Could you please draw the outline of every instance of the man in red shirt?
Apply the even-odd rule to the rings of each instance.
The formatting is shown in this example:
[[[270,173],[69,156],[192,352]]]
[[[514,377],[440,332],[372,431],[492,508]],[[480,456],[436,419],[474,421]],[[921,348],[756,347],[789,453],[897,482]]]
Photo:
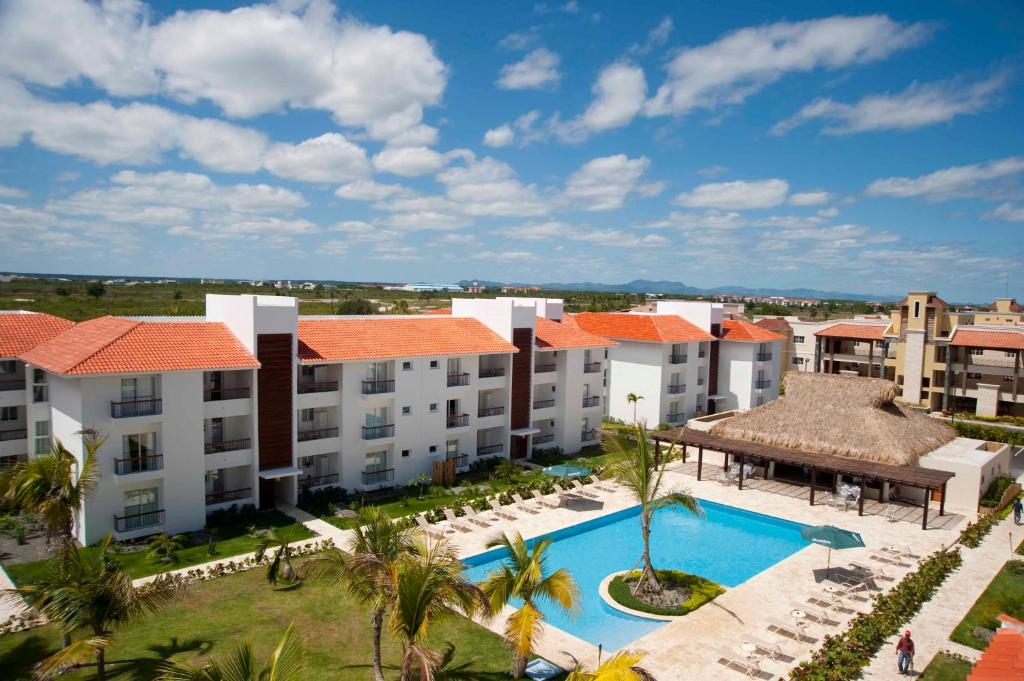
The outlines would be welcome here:
[[[896,647],[899,673],[902,675],[908,674],[912,667],[912,661],[914,653],[914,643],[911,638],[911,632],[907,629],[899,640]]]

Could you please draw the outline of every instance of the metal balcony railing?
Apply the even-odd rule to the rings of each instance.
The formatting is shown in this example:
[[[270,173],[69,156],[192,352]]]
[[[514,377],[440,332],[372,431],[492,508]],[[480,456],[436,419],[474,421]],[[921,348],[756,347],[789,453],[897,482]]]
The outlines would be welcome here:
[[[337,437],[339,432],[338,427],[325,427],[327,428],[322,428],[298,431],[297,436],[298,441],[301,442]]]
[[[251,447],[251,438],[241,438],[239,439],[215,441],[205,443],[205,454],[210,454],[247,449]]]
[[[687,418],[684,413],[668,413],[665,420],[669,423],[678,423],[683,421]]]
[[[584,397],[582,400],[582,408],[588,408],[598,406],[600,403],[600,396],[593,396],[589,397]]]
[[[114,460],[116,475],[124,475],[142,472],[163,470],[163,455],[159,454],[152,454],[144,456],[123,458]]]
[[[387,424],[389,425],[367,426],[362,426],[362,440],[372,440],[386,438],[394,436],[394,424]]]
[[[765,389],[771,386],[771,379],[760,379],[755,381],[755,389]]]
[[[670,394],[680,394],[685,392],[686,388],[686,384],[675,384],[667,386],[667,392]]]
[[[499,415],[503,415],[505,410],[503,406],[494,407],[478,408],[478,417],[485,417]]]
[[[211,505],[248,499],[252,497],[252,488],[240,488],[238,489],[206,493],[206,505]]]
[[[466,386],[470,384],[470,373],[449,373],[447,377],[447,387]]]
[[[338,381],[324,381],[322,382],[303,382],[298,384],[297,391],[300,394],[305,394],[329,392],[334,392],[338,390]]]
[[[756,360],[760,362],[769,361],[771,360],[773,356],[771,352],[759,352],[756,356]]]
[[[469,467],[469,458],[468,454],[461,454],[454,456],[450,456],[445,460],[454,460],[456,469],[463,469]]]
[[[204,401],[208,402],[213,401],[217,401],[239,399],[249,399],[251,395],[251,389],[248,387],[243,387],[239,388],[221,388],[204,390]]]
[[[160,525],[164,524],[164,518],[165,510],[157,510],[121,516],[114,515],[115,532],[127,532]]]
[[[9,441],[25,439],[27,438],[27,429],[13,429],[7,430],[0,431],[0,441]]]
[[[362,394],[366,395],[387,394],[395,391],[395,381],[392,379],[388,380],[364,380],[362,383]]]
[[[503,367],[493,368],[487,368],[481,367],[479,371],[479,378],[487,378],[500,377],[505,376],[505,370]]]
[[[555,437],[553,433],[548,434],[536,435],[533,438],[533,444],[536,445],[548,443],[553,442]]]
[[[299,490],[307,490],[316,487],[324,486],[339,483],[339,473],[330,473],[317,476],[310,476],[299,479]]]
[[[688,358],[687,354],[671,354],[669,358],[670,364],[683,364],[687,362]]]
[[[460,415],[449,415],[447,418],[447,429],[456,428],[468,426],[469,422],[469,414],[462,414]]]
[[[697,382],[698,385],[704,385],[705,383],[705,379],[702,377],[698,377]]]
[[[597,439],[597,429],[591,429],[589,430],[585,430],[581,432],[581,441],[585,442],[590,441]]]
[[[502,452],[504,448],[504,444],[494,444],[492,445],[481,446],[477,448],[477,455],[480,456],[488,455]]]
[[[6,391],[25,390],[25,383],[24,378],[20,380],[0,380],[0,391]]]
[[[157,415],[162,413],[162,399],[148,398],[146,399],[141,399],[111,402],[111,417],[115,418],[136,417],[140,416]]]
[[[556,404],[554,399],[550,399],[548,400],[539,400],[533,402],[533,409],[542,409],[552,407]]]
[[[704,358],[706,355],[706,351],[704,350],[700,350],[698,353],[698,357],[700,358]]]
[[[584,363],[584,373],[597,373],[601,371],[602,367],[602,362],[598,361],[596,362]]]
[[[371,471],[362,471],[362,484],[367,485],[375,485],[394,481],[394,470],[392,467],[391,469],[387,469]]]
[[[552,363],[553,364],[539,364],[535,366],[534,373],[545,373],[554,372],[556,369],[556,364]]]

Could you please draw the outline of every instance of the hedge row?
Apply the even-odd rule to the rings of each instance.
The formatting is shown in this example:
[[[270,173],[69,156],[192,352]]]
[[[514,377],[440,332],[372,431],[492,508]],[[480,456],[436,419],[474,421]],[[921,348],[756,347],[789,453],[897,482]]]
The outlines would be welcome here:
[[[949,423],[964,437],[1003,443],[1007,443],[1015,445],[1024,445],[1024,432],[1006,430],[998,427],[981,425],[959,421]]]
[[[675,570],[655,570],[660,583],[684,587],[690,590],[691,596],[676,607],[660,607],[649,604],[635,597],[632,592],[635,581],[640,576],[640,571],[633,571],[627,574],[616,576],[609,584],[608,591],[611,598],[618,603],[631,609],[655,615],[672,616],[681,616],[693,611],[725,592],[718,584],[699,576]],[[633,584],[628,583],[632,580]]]

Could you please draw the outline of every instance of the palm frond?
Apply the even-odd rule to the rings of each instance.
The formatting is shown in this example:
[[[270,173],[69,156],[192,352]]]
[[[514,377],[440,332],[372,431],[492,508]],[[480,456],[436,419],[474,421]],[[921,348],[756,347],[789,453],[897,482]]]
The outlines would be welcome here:
[[[504,632],[506,642],[513,654],[518,657],[529,656],[532,652],[535,643],[538,637],[543,630],[543,615],[536,607],[529,603],[525,603],[521,608],[511,615],[506,622]]]
[[[34,668],[33,677],[40,681],[47,681],[62,675],[73,668],[91,662],[99,651],[109,646],[112,640],[106,636],[93,636],[74,641],[68,646],[39,662]]]
[[[658,681],[651,673],[638,665],[645,655],[643,652],[623,649],[605,661],[594,671],[586,670],[579,662],[567,677],[565,681]]]
[[[580,606],[581,593],[578,585],[568,570],[564,568],[560,568],[537,583],[535,592],[559,606],[563,611],[571,613],[577,611]]]
[[[301,677],[304,667],[304,647],[301,641],[294,636],[294,622],[291,622],[284,635],[276,648],[262,674],[261,679],[268,681],[295,681]]]

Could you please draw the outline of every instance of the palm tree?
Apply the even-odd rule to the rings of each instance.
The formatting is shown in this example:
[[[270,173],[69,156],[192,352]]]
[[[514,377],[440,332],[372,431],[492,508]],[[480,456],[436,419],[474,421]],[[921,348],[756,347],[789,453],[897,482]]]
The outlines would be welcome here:
[[[291,550],[289,540],[275,529],[256,547],[255,555],[257,562],[261,562],[266,552],[274,547],[278,548],[267,567],[266,578],[269,583],[276,586],[280,581],[284,581],[287,586],[296,586],[298,579],[297,575],[291,563]]]
[[[637,405],[638,401],[643,400],[644,396],[631,392],[626,395],[627,403],[633,404],[634,412],[634,425],[637,421]]]
[[[593,671],[585,670],[581,664],[577,664],[567,677],[565,681],[657,681],[653,674],[638,665],[644,656],[643,652],[625,649],[618,652]]]
[[[175,562],[177,558],[176,552],[181,549],[183,540],[180,535],[170,536],[163,532],[155,535],[149,540],[147,556],[158,558],[160,562],[167,563]]]
[[[80,665],[93,654],[96,658],[98,679],[105,679],[105,648],[109,645],[113,629],[166,606],[183,593],[184,587],[180,581],[170,577],[160,577],[142,587],[135,587],[128,572],[108,554],[111,538],[108,534],[100,544],[98,554],[90,558],[84,557],[73,543],[64,543],[60,556],[53,561],[47,575],[40,580],[13,590],[65,634],[65,643],[69,644],[69,634],[80,629],[89,629],[92,635],[71,643],[39,664],[36,674],[41,678],[51,678],[65,672],[69,667]]]
[[[648,589],[655,591],[661,589],[650,558],[650,544],[651,526],[656,510],[672,506],[680,507],[699,517],[703,517],[704,513],[698,499],[685,490],[664,492],[662,488],[665,463],[657,461],[652,446],[648,439],[646,425],[640,422],[637,426],[637,436],[635,442],[618,436],[610,436],[602,439],[602,447],[612,460],[609,469],[611,477],[630,491],[640,506],[640,518],[643,543],[643,569],[638,584],[638,588],[646,575]]]
[[[463,577],[463,566],[451,544],[445,539],[432,540],[418,537],[413,555],[400,561],[398,565],[395,603],[388,620],[389,633],[403,644],[400,681],[411,681],[414,673],[418,668],[420,681],[435,681],[435,671],[443,662],[442,656],[426,647],[427,636],[432,625],[457,617],[490,614],[487,600],[482,591]]]
[[[88,429],[78,432],[82,437],[85,455],[80,468],[76,457],[64,447],[60,440],[54,440],[49,453],[17,464],[8,479],[5,496],[7,500],[25,510],[39,513],[46,523],[48,541],[57,535],[65,542],[72,541],[74,519],[81,511],[86,497],[92,493],[100,480],[100,470],[96,454],[107,439],[99,437],[96,431]]]
[[[296,681],[303,677],[304,661],[304,648],[301,641],[294,637],[294,621],[288,628],[270,658],[262,667],[258,667],[251,643],[247,642],[233,651],[225,660],[207,662],[203,667],[195,667],[179,662],[166,661],[158,667],[159,679],[163,681]]]
[[[538,598],[551,602],[564,611],[572,612],[579,606],[580,592],[575,580],[566,569],[560,568],[549,574],[546,568],[546,552],[551,543],[549,539],[539,540],[530,548],[517,531],[511,538],[505,535],[497,536],[488,542],[487,549],[502,547],[508,552],[508,559],[492,572],[480,586],[489,602],[492,614],[497,614],[510,600],[519,598],[524,604],[508,618],[505,628],[505,639],[513,655],[512,678],[522,678],[534,646],[543,628],[542,622],[544,617],[537,604]]]
[[[372,611],[371,624],[373,628],[374,662],[374,681],[384,681],[381,652],[381,636],[386,612],[394,604],[399,562],[413,555],[415,548],[412,531],[394,523],[389,515],[378,506],[367,506],[360,509],[359,522],[349,548],[351,556],[337,549],[331,549],[306,562],[303,568],[304,574],[312,580],[330,583],[346,583],[351,594]]]

